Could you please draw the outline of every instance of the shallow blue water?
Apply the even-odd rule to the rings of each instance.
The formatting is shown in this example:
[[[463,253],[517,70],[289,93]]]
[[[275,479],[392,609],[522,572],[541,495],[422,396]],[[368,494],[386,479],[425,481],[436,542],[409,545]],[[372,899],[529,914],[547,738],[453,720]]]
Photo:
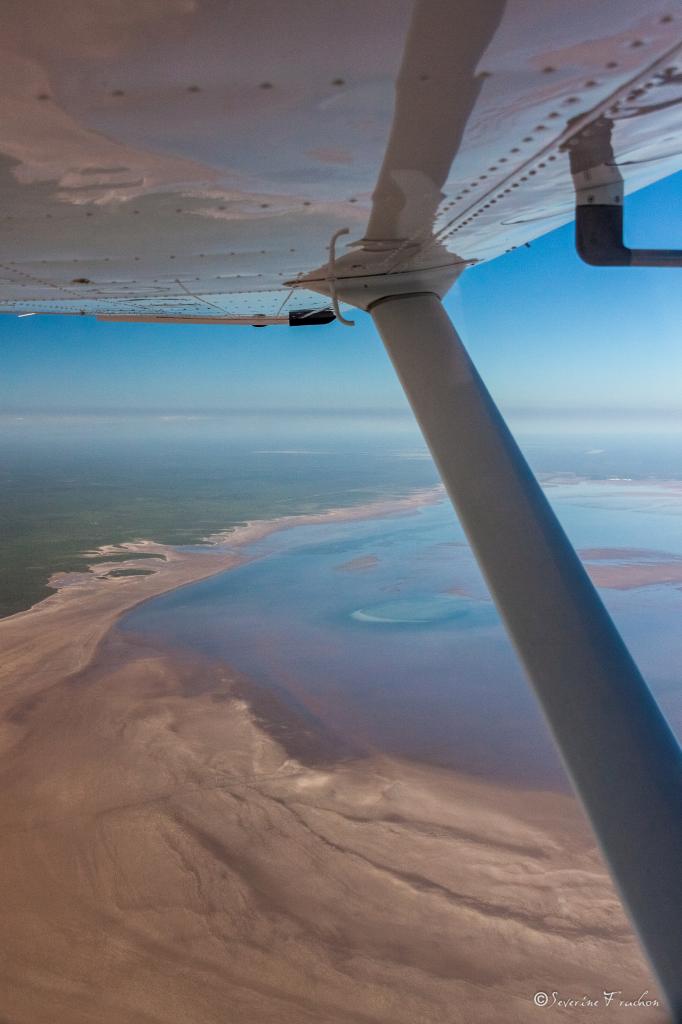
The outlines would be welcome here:
[[[379,749],[454,767],[473,774],[550,787],[564,787],[565,781],[549,735],[449,505],[444,502],[410,515],[294,528],[273,535],[251,547],[255,562],[154,600],[131,612],[121,623],[121,629],[222,658],[256,681],[284,693],[361,750]],[[682,498],[656,485],[566,484],[549,491],[566,528],[577,547],[638,547],[682,554]],[[679,680],[682,676],[682,591],[669,585],[626,591],[605,591],[604,598],[675,726],[682,724]]]

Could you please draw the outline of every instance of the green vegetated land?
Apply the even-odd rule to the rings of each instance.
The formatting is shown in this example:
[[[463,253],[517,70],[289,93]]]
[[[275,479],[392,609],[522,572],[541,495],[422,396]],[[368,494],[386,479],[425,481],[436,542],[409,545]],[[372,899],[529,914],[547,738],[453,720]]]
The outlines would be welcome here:
[[[82,570],[87,561],[81,555],[100,546],[144,538],[171,544],[188,544],[247,520],[319,511],[332,507],[344,507],[410,491],[436,482],[435,471],[428,460],[399,458],[382,449],[371,451],[327,444],[327,450],[318,453],[287,447],[286,451],[266,450],[262,444],[231,445],[224,440],[100,438],[75,437],[50,439],[42,434],[0,443],[0,617],[28,608],[51,592],[45,584],[53,572]]]

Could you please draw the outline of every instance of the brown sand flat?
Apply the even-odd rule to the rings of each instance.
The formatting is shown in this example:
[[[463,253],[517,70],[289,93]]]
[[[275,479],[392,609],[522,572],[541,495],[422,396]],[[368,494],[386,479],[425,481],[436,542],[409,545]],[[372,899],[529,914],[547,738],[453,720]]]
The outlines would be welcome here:
[[[588,564],[586,568],[591,579],[597,587],[609,589],[629,590],[652,585],[669,585],[682,584],[682,563],[677,562],[661,563],[651,564],[610,565]]]
[[[635,996],[653,984],[574,802],[566,796],[513,791],[397,760],[374,759],[315,769],[294,761],[255,724],[228,668],[195,659],[126,645],[119,639],[85,670],[56,682],[30,705],[6,710],[16,742],[2,757],[0,919],[2,1012],[11,1024],[170,1024],[368,1022],[528,1021],[535,1018],[530,999],[539,988],[581,994],[618,986]],[[662,1012],[647,1011],[646,1020],[663,1021]]]
[[[336,571],[349,572],[362,572],[370,570],[376,567],[379,563],[379,557],[375,554],[369,554],[367,555],[359,556],[334,567]]]
[[[128,643],[115,633],[103,642],[124,606],[211,573],[243,557],[233,551],[185,555],[156,545],[166,559],[155,576],[79,580],[28,612],[0,621],[0,863],[0,1020],[5,1024],[467,1024],[559,1019],[562,1011],[535,1009],[531,998],[538,989],[574,998],[618,988],[634,999],[645,989],[658,994],[577,806],[568,796],[508,789],[417,764],[381,758],[303,764],[258,725],[247,701],[248,683],[223,664]],[[625,1011],[647,1021],[665,1021],[663,1009]],[[590,1009],[590,1020],[613,1019],[613,1010]]]
[[[443,593],[458,597],[472,598],[476,599],[476,596],[473,592],[473,588],[469,588],[459,585],[455,585],[445,589]]]
[[[591,580],[598,587],[609,589],[629,590],[654,585],[675,585],[682,584],[682,558],[674,554],[638,548],[590,548],[579,551]]]
[[[651,549],[641,548],[613,547],[602,547],[600,548],[584,548],[579,551],[581,558],[588,561],[618,560],[631,561],[642,560],[660,562],[682,562],[682,557],[668,552]]]

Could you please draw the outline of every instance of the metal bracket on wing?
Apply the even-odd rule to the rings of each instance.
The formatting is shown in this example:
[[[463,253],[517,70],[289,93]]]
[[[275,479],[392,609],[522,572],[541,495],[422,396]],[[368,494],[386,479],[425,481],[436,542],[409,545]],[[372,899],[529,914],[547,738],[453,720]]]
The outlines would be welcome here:
[[[336,242],[339,237],[349,233],[349,228],[344,228],[335,232],[332,237],[329,244],[329,256],[327,280],[332,307],[338,321],[343,325],[351,327],[355,326],[355,321],[345,318],[340,312],[336,286],[335,268],[336,264]]]

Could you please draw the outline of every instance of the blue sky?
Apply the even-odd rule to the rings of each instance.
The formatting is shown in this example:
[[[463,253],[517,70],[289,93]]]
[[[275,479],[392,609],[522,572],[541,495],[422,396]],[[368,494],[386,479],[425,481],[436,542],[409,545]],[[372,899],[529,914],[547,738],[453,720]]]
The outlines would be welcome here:
[[[375,411],[380,414],[405,409],[405,401],[368,316],[356,312],[353,331],[338,325],[303,330],[275,327],[259,330],[232,327],[105,324],[87,318],[3,316],[0,349],[0,409],[11,412],[61,413],[108,412],[194,413],[264,409]],[[596,269],[580,263],[573,246],[572,224],[506,256],[466,272],[445,303],[498,403],[513,416],[537,416],[579,421],[587,417],[629,421],[633,418],[682,422],[682,271],[673,269]],[[682,246],[682,173],[627,199],[628,242],[633,245]]]

